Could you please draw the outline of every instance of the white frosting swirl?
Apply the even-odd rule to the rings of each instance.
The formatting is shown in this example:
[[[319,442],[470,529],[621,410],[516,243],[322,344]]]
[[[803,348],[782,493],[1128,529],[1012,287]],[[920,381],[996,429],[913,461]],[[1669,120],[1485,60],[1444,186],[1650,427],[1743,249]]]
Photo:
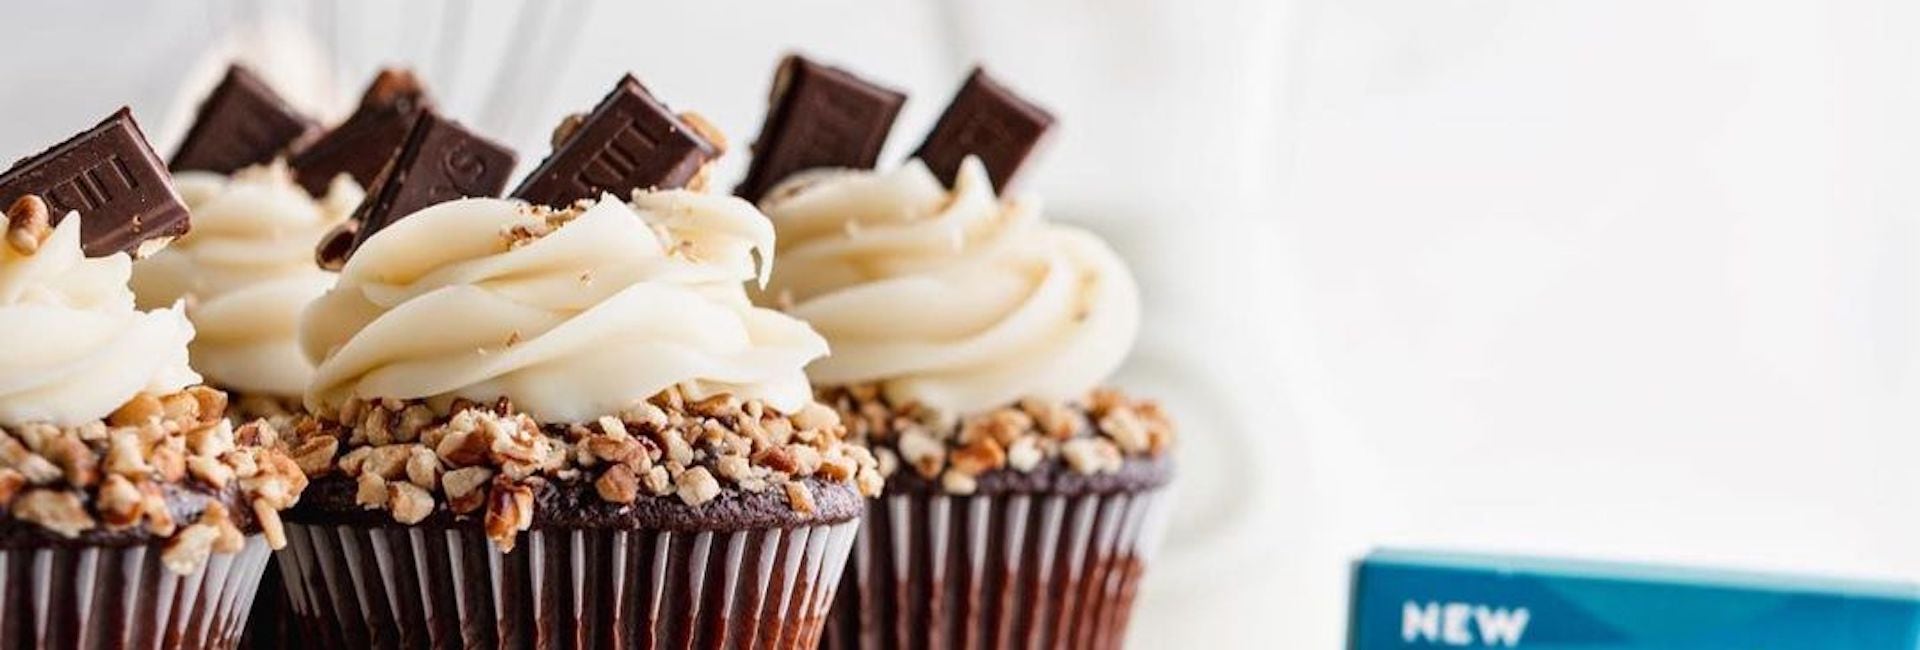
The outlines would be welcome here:
[[[232,178],[205,172],[181,172],[174,179],[194,218],[191,231],[158,253],[135,264],[132,286],[141,308],[154,308],[185,299],[199,334],[190,347],[192,363],[212,384],[244,393],[297,397],[307,388],[313,369],[296,344],[299,313],[332,284],[334,275],[315,265],[314,246],[335,226],[345,220],[365,195],[358,185],[342,174],[324,199],[315,201],[295,181],[283,162],[238,171]]]
[[[833,346],[833,355],[809,366],[810,378],[823,385],[878,382],[892,401],[914,401],[952,413],[978,412],[1029,397],[1064,400],[1081,397],[1116,370],[1132,346],[1139,320],[1139,301],[1132,276],[1113,250],[1091,233],[1042,221],[1037,204],[1027,198],[997,200],[983,165],[971,157],[962,165],[951,193],[917,159],[890,173],[836,170],[803,175],[774,190],[764,207],[779,231],[781,268],[760,298],[789,305],[788,312],[812,324]]]
[[[20,255],[10,246],[0,245],[0,317],[11,343],[0,357],[0,425],[13,426],[37,421],[68,427],[103,418],[139,393],[169,394],[201,381],[188,365],[187,346],[195,331],[179,306],[144,312],[137,310],[128,283],[132,261],[126,254],[87,259],[81,250],[79,214],[69,212],[34,255]]]
[[[548,220],[517,200],[469,199],[435,205],[403,219],[366,242],[343,269],[338,285],[312,304],[303,321],[302,339],[307,355],[320,363],[306,402],[314,410],[336,407],[349,397],[450,400],[456,396],[485,401],[504,395],[542,422],[579,422],[610,414],[676,384],[696,398],[721,392],[765,400],[771,407],[791,412],[812,401],[804,365],[826,353],[826,341],[798,319],[751,305],[742,284],[767,272],[775,235],[767,219],[742,200],[683,191],[636,193],[632,206],[607,196],[544,236],[513,247],[503,233],[519,228],[544,231]]]

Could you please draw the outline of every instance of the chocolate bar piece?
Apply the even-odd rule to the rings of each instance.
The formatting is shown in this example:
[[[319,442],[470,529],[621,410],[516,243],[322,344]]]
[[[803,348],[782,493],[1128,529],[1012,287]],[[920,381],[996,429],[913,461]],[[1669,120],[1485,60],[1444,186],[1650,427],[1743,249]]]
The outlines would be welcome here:
[[[758,138],[752,146],[753,159],[746,177],[735,189],[735,194],[755,203],[772,187],[794,173],[808,169],[826,167],[868,169],[874,167],[892,125],[907,97],[902,93],[864,80],[847,71],[823,65],[797,55],[789,55],[782,63],[775,76],[769,110]]]
[[[410,71],[390,68],[381,71],[365,92],[356,111],[342,123],[293,155],[289,161],[299,183],[313,196],[323,196],[334,178],[343,172],[365,187],[370,186],[385,164],[401,146],[416,117],[431,104],[424,88]]]
[[[37,155],[21,160],[0,176],[0,205],[10,205],[24,194],[37,194],[49,204],[52,224],[56,225],[71,212],[78,212],[83,220],[81,234],[83,252],[93,258],[124,252],[135,252],[148,239],[185,235],[189,226],[188,211],[171,184],[171,177],[127,108],[122,108],[99,124]]]
[[[1020,97],[979,68],[975,68],[914,155],[923,161],[936,176],[949,185],[953,183],[963,158],[971,154],[982,160],[997,191],[1005,191],[1052,126],[1054,119],[1048,112]]]
[[[247,68],[236,64],[229,67],[225,76],[201,104],[196,119],[170,163],[172,171],[201,171],[229,174],[241,168],[270,161],[293,144],[319,130],[319,124],[299,113],[273,92],[265,82]]]
[[[512,150],[482,137],[429,109],[422,111],[405,138],[402,148],[387,164],[371,187],[368,198],[358,207],[352,220],[358,227],[351,246],[339,259],[343,260],[376,233],[401,218],[435,204],[468,197],[499,197],[513,168],[516,158]]]
[[[514,196],[535,204],[560,207],[607,192],[624,198],[636,189],[653,188],[667,189],[684,187],[707,162],[718,155],[718,149],[648,92],[632,75],[625,75],[595,108],[514,191]]]

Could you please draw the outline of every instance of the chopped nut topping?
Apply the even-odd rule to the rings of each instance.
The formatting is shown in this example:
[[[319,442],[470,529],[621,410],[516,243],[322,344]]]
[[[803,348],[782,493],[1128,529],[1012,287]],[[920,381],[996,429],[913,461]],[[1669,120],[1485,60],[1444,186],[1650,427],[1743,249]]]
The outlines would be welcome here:
[[[161,556],[163,565],[169,570],[180,575],[189,575],[203,565],[210,555],[216,541],[221,535],[221,530],[211,525],[196,523],[178,532],[169,542],[164,549]]]
[[[689,505],[700,505],[710,501],[718,495],[720,488],[718,481],[703,467],[694,467],[681,474],[675,481],[677,493],[681,500]]]
[[[1007,461],[1009,466],[1017,471],[1025,472],[1034,469],[1044,458],[1038,441],[1032,438],[1023,438],[1014,442],[1007,451]]]
[[[108,475],[102,484],[96,497],[96,504],[102,521],[109,529],[122,529],[130,527],[138,523],[142,516],[143,494],[131,481],[120,475]]]
[[[448,495],[450,508],[457,513],[470,513],[478,510],[485,504],[486,494],[484,488],[494,475],[494,471],[486,467],[468,467],[447,472],[442,477],[442,491]]]
[[[658,496],[665,496],[672,491],[673,485],[670,473],[664,466],[655,466],[642,479],[642,484],[651,495]]]
[[[16,499],[10,511],[14,517],[40,526],[68,538],[76,537],[81,533],[95,528],[96,522],[86,510],[78,494],[69,491],[50,489],[33,489]]]
[[[515,483],[504,475],[496,477],[489,492],[484,523],[486,533],[503,552],[510,552],[515,546],[518,532],[529,529],[532,521],[533,495],[529,487]]]
[[[904,460],[913,467],[921,476],[930,478],[939,475],[945,463],[946,448],[944,444],[918,429],[911,429],[899,436],[898,444],[900,453]]]
[[[224,489],[234,476],[234,468],[216,458],[196,455],[188,457],[185,461],[189,474],[203,481],[217,489]]]
[[[388,505],[389,494],[387,488],[387,481],[378,474],[369,472],[361,475],[357,480],[355,499],[356,504],[364,508],[375,509]]]
[[[277,549],[284,548],[286,544],[284,524],[279,513],[279,509],[271,505],[265,499],[254,499],[251,503],[251,507],[257,520],[261,526],[263,535],[270,548]]]
[[[1168,451],[1174,435],[1171,421],[1155,402],[1131,398],[1112,389],[1097,389],[1078,401],[1060,402],[1031,398],[1003,408],[959,418],[911,403],[891,405],[877,385],[864,384],[822,390],[817,396],[837,412],[854,440],[871,444],[877,470],[883,477],[908,466],[921,477],[938,480],[949,493],[964,494],[977,490],[980,475],[1004,469],[1030,473],[1050,461],[1079,474],[1098,474],[1120,472],[1129,457],[1155,457]]]
[[[445,412],[432,411],[424,402],[350,400],[333,414],[299,417],[286,427],[294,432],[288,443],[315,477],[336,471],[357,481],[355,499],[363,508],[388,510],[401,524],[415,523],[430,515],[440,501],[453,515],[483,515],[487,533],[503,551],[511,548],[516,534],[532,524],[534,487],[550,481],[584,481],[603,502],[625,505],[647,498],[676,498],[691,506],[711,502],[729,488],[747,493],[784,492],[797,514],[818,514],[810,491],[800,500],[785,486],[808,478],[845,483],[867,496],[877,496],[884,480],[870,452],[846,445],[842,418],[832,409],[816,404],[790,416],[759,402],[720,393],[693,400],[674,387],[611,415],[585,422],[541,425],[503,399],[488,405],[456,399]]]
[[[997,437],[980,437],[950,453],[951,469],[970,476],[975,476],[1004,466],[1006,462],[1006,455]]]
[[[332,467],[334,459],[339,447],[339,440],[332,436],[320,435],[302,441],[289,453],[304,474],[310,477],[324,476]]]
[[[185,393],[196,402],[196,408],[202,424],[210,424],[223,420],[222,414],[226,413],[229,401],[228,395],[222,391],[203,386],[193,386],[186,389]]]
[[[973,475],[955,468],[948,470],[941,475],[941,487],[950,494],[965,495],[973,494],[977,489],[977,482]]]
[[[277,510],[291,506],[308,481],[300,466],[271,442],[277,440],[271,426],[258,421],[237,429],[228,420],[228,399],[224,393],[199,385],[169,394],[138,394],[103,419],[70,426],[30,423],[0,429],[0,502],[14,518],[70,538],[98,528],[141,533],[167,539],[162,559],[170,570],[195,571],[208,554],[238,552],[246,540],[218,495],[185,527],[176,522],[168,496],[172,490],[211,492],[238,489],[241,503],[249,503],[275,549],[284,544],[284,536],[264,527],[278,525]]]
[[[116,427],[133,426],[139,426],[157,421],[162,417],[164,410],[158,398],[144,393],[136,396],[109,415],[108,420],[109,424]]]
[[[442,468],[441,462],[436,454],[424,446],[418,445],[408,445],[405,471],[407,479],[417,486],[426,489],[433,489],[437,484]]]
[[[622,504],[634,503],[639,494],[639,480],[626,465],[615,465],[602,474],[595,482],[596,491],[601,498],[609,503]]]
[[[6,507],[12,504],[22,489],[28,485],[28,479],[21,473],[11,468],[0,468],[0,507]]]
[[[816,511],[816,505],[811,493],[804,483],[790,481],[783,484],[783,488],[790,503],[795,511],[810,515]]]
[[[432,494],[415,484],[407,482],[393,482],[387,484],[388,496],[387,506],[397,522],[410,525],[423,520],[432,513],[435,504]]]
[[[7,220],[6,237],[7,245],[20,255],[34,255],[51,233],[49,208],[42,198],[33,194],[25,194],[15,200],[6,212]]]
[[[1123,459],[1120,450],[1111,442],[1103,439],[1079,438],[1062,443],[1061,454],[1067,463],[1074,471],[1085,474],[1119,471]]]

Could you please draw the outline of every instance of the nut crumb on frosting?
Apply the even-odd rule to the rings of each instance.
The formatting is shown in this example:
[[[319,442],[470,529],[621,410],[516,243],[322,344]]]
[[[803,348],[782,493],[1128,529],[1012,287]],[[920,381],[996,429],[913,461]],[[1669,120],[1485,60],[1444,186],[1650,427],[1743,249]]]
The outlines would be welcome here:
[[[16,253],[23,255],[34,255],[51,234],[52,228],[50,223],[51,217],[48,205],[41,197],[33,194],[26,194],[15,200],[7,209],[6,242]]]
[[[579,481],[601,501],[624,506],[642,499],[675,499],[695,508],[719,498],[726,490],[784,496],[795,513],[811,517],[817,509],[813,494],[799,481],[809,478],[848,485],[864,496],[878,496],[883,481],[872,454],[845,441],[846,430],[835,411],[815,403],[789,416],[758,401],[719,395],[692,401],[674,387],[592,422],[543,425],[502,398],[488,405],[458,398],[439,412],[418,401],[350,400],[335,413],[301,419],[289,444],[300,467],[313,479],[335,474],[356,481],[356,502],[366,509],[388,511],[400,524],[418,523],[443,506],[455,516],[481,516],[487,534],[503,552],[513,550],[519,533],[533,524],[534,487],[559,481]]]
[[[1095,389],[1082,399],[1068,402],[1028,399],[1013,405],[957,419],[914,403],[894,405],[887,401],[876,384],[863,384],[819,390],[819,401],[834,408],[852,440],[871,445],[880,476],[890,476],[903,467],[954,495],[972,494],[978,487],[978,477],[993,471],[1031,472],[1051,460],[1082,476],[1118,473],[1130,457],[1159,457],[1168,451],[1174,438],[1174,426],[1156,401],[1134,398],[1110,388]]]
[[[138,394],[103,420],[67,427],[31,423],[0,430],[0,508],[10,517],[72,540],[92,531],[137,531],[166,539],[160,559],[168,569],[184,574],[197,570],[211,553],[237,553],[245,539],[222,496],[230,489],[275,550],[286,544],[278,513],[296,503],[308,480],[296,461],[275,444],[277,436],[264,421],[236,427],[227,417],[226,395],[201,385],[164,395]],[[193,522],[178,522],[166,496],[166,485],[207,493],[206,506]]]

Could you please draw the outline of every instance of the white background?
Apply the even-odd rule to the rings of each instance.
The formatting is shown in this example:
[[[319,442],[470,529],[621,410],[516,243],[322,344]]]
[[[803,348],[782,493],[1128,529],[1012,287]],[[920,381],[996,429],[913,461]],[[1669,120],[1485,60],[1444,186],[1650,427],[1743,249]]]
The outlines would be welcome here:
[[[341,109],[377,62],[406,58],[422,66],[451,114],[521,146],[523,164],[544,154],[544,132],[562,113],[590,106],[622,71],[633,70],[670,104],[710,116],[742,147],[757,130],[773,61],[795,46],[912,92],[890,150],[896,157],[917,142],[970,62],[981,60],[1062,116],[1064,129],[1028,183],[1057,218],[1089,224],[1112,238],[1136,266],[1151,311],[1137,352],[1120,383],[1165,397],[1185,423],[1181,509],[1137,616],[1137,647],[1338,647],[1349,561],[1378,544],[1560,554],[1901,579],[1920,578],[1914,403],[1920,238],[1920,89],[1915,46],[1920,7],[1906,2],[1350,0],[1330,1],[956,0],[944,3],[650,3],[560,0],[525,14],[515,2],[115,3],[5,3],[0,53],[0,156],[23,156],[128,103],[168,147],[200,90],[217,72],[217,51],[244,50],[305,101]],[[744,169],[736,153],[721,178]]]

